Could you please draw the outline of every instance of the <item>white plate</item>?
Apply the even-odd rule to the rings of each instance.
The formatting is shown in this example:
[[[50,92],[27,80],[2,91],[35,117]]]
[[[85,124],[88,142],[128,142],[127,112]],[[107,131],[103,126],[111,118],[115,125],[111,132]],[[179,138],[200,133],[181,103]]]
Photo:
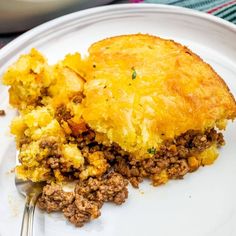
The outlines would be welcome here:
[[[196,172],[187,175],[183,181],[171,181],[167,185],[156,188],[150,186],[148,182],[142,184],[140,190],[130,189],[129,197],[126,203],[118,207],[107,203],[102,209],[102,216],[82,228],[76,228],[65,221],[61,215],[55,214],[49,215],[36,211],[35,220],[35,235],[57,236],[74,235],[87,236],[138,236],[151,235],[170,236],[174,235],[185,236],[236,236],[236,230],[236,139],[235,124],[230,123],[225,134],[226,146],[222,148],[220,156],[214,165],[200,169]],[[234,95],[236,95],[236,26],[232,24],[212,16],[202,13],[181,8],[158,5],[141,5],[121,5],[96,8],[68,15],[47,23],[28,32],[12,42],[0,51],[0,62],[1,68],[0,73],[21,54],[28,52],[30,48],[36,47],[46,55],[51,63],[55,62],[67,53],[78,51],[85,53],[87,48],[92,42],[114,35],[127,34],[140,32],[152,34],[167,38],[173,39],[189,47],[211,65],[226,81]],[[0,236],[19,235],[24,199],[19,196],[15,190],[14,183],[14,174],[8,172],[15,165],[15,146],[13,140],[8,133],[8,125],[15,112],[10,109],[7,104],[8,97],[5,89],[0,86],[0,107],[6,109],[7,116],[0,119],[0,232]]]

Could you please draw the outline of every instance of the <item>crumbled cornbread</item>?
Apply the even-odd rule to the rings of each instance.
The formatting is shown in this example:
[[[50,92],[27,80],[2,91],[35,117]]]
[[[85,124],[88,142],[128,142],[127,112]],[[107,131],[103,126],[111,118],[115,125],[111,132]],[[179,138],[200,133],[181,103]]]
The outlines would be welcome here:
[[[13,120],[11,126],[11,132],[15,135],[17,145],[20,150],[19,155],[20,164],[16,169],[19,176],[24,179],[29,179],[33,181],[51,181],[55,179],[61,181],[65,180],[72,171],[77,170],[75,176],[80,174],[85,178],[92,176],[99,176],[106,171],[107,166],[106,161],[101,160],[98,155],[98,161],[91,157],[90,164],[85,163],[84,158],[77,146],[75,141],[77,136],[88,130],[87,126],[82,119],[82,113],[81,104],[83,97],[83,91],[84,81],[81,76],[84,73],[79,68],[80,55],[77,53],[73,55],[67,55],[64,60],[55,65],[49,66],[46,60],[37,50],[33,49],[28,55],[21,56],[16,63],[11,66],[3,76],[4,83],[11,86],[9,92],[11,105],[19,109],[20,115]]]

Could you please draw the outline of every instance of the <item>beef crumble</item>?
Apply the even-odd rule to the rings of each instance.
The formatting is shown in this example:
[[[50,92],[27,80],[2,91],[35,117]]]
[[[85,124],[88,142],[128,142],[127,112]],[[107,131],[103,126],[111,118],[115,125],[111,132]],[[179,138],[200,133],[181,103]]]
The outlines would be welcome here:
[[[56,184],[50,184],[52,185],[48,185],[44,186],[42,196],[39,198],[38,203],[38,207],[41,209],[45,210],[49,213],[50,212],[60,211],[69,205],[74,201],[74,193],[70,192],[67,192],[63,191],[61,186]]]
[[[101,202],[99,203],[108,202],[113,202],[118,205],[122,204],[124,202],[128,195],[127,187],[128,183],[128,181],[122,177],[123,176],[117,173],[111,172],[104,178],[100,177],[102,178],[93,179],[95,178],[90,178],[86,181],[78,183],[75,189],[76,193],[84,196],[88,199],[94,201]]]
[[[208,130],[204,133],[196,131],[189,131],[173,140],[166,140],[157,152],[155,152],[152,157],[140,160],[135,159],[116,144],[109,146],[97,143],[95,137],[95,133],[87,127],[87,130],[73,138],[73,143],[75,143],[80,150],[85,162],[84,167],[89,166],[91,154],[96,152],[101,154],[107,162],[106,167],[105,174],[112,170],[119,173],[123,176],[127,178],[134,187],[138,187],[138,184],[143,181],[143,178],[150,178],[155,186],[163,183],[157,179],[159,179],[158,175],[166,176],[169,179],[181,179],[186,173],[194,171],[199,168],[201,164],[197,157],[199,154],[215,143],[218,147],[224,145],[223,135],[215,130],[214,129]],[[46,165],[52,169],[52,178],[55,171],[59,172],[67,179],[79,179],[81,170],[65,166],[63,162],[61,162],[61,153],[56,138],[49,136],[38,145],[43,149],[47,148],[49,154],[45,161]]]
[[[163,144],[158,152],[154,154],[152,158],[145,159],[140,161],[133,159],[128,156],[122,157],[117,157],[115,160],[114,167],[115,171],[119,173],[129,179],[132,186],[138,188],[139,183],[143,181],[143,178],[150,178],[154,186],[156,186],[165,183],[169,179],[182,179],[186,173],[194,171],[199,168],[200,164],[200,160],[197,159],[197,155],[198,155],[202,152],[208,148],[214,143],[220,146],[224,145],[224,141],[222,133],[217,133],[215,129],[211,129],[203,133],[195,131],[189,131],[178,137],[172,140],[168,140]]]
[[[89,220],[95,219],[99,217],[101,213],[100,214],[99,205],[95,202],[89,201],[85,198],[79,195],[76,197],[74,202],[65,208],[63,210],[64,216],[73,224],[78,227],[82,227],[85,223],[91,221]]]
[[[6,114],[5,110],[1,109],[0,110],[0,116],[5,116]]]
[[[111,172],[107,175],[96,179],[91,177],[87,180],[78,182],[76,185],[74,192],[67,192],[63,191],[61,185],[51,184],[46,185],[43,189],[43,193],[39,199],[38,204],[39,208],[48,212],[62,211],[64,215],[70,222],[79,227],[83,226],[87,222],[100,216],[100,209],[104,202],[112,202],[118,205],[122,204],[128,196],[128,188],[127,190],[128,181],[118,173]]]
[[[72,118],[71,112],[67,109],[65,104],[61,104],[56,110],[56,114],[55,115],[57,119],[61,124],[62,121],[66,121],[70,119],[71,118]]]
[[[96,152],[101,152],[109,164],[107,170],[102,176],[94,178],[90,177],[84,180],[79,179],[75,187],[74,192],[69,193],[62,190],[61,186],[56,184],[49,184],[44,187],[42,196],[40,198],[38,204],[39,208],[48,212],[57,211],[62,212],[67,219],[76,226],[80,227],[91,220],[99,217],[101,213],[100,210],[105,202],[112,202],[118,205],[123,204],[128,196],[128,181],[137,189],[144,178],[150,178],[154,187],[165,183],[170,179],[182,179],[184,175],[197,169],[201,166],[201,161],[196,157],[205,150],[215,144],[218,146],[224,145],[223,135],[214,129],[208,130],[204,133],[196,131],[189,131],[174,139],[165,141],[158,151],[153,152],[153,157],[140,160],[135,159],[117,145],[106,146],[96,142],[95,133],[87,127],[86,131],[74,137],[74,141],[81,151],[86,163],[88,163],[88,156]],[[55,140],[49,139],[40,144],[40,148],[50,148],[51,154],[47,161],[52,170],[59,170],[63,175],[67,174],[72,180],[78,178],[77,174],[78,170],[71,170],[66,174],[63,166],[58,157],[58,148]]]

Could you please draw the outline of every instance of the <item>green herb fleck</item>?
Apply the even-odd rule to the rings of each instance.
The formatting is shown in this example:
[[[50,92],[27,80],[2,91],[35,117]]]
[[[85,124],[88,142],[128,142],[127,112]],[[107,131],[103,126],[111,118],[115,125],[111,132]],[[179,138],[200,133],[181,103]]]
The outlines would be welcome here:
[[[152,148],[147,149],[147,152],[150,154],[155,155],[156,154],[156,150],[153,146]]]
[[[137,75],[137,73],[134,67],[132,67],[133,72],[132,75],[132,80],[136,79]]]

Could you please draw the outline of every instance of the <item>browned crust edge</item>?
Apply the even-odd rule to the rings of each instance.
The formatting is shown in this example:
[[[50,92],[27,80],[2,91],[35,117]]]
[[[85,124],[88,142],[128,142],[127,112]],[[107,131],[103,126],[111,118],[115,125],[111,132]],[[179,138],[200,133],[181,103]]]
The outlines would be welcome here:
[[[236,101],[227,84],[226,83],[220,75],[213,69],[211,65],[206,62],[199,56],[193,52],[187,47],[171,39],[165,39],[154,35],[138,33],[139,34],[129,34],[121,35],[110,37],[107,38],[96,42],[92,44],[89,48],[89,49],[93,47],[95,44],[103,42],[103,41],[113,39],[122,37],[139,36],[147,36],[151,38],[154,38],[163,40],[169,42],[171,42],[182,49],[182,50],[186,51],[191,54],[191,56],[195,57],[196,58],[205,64],[211,71],[220,82],[224,88],[226,88],[231,98],[232,102],[232,103],[234,106],[234,110],[231,117],[227,117],[227,119],[232,119],[233,121],[236,117]]]

